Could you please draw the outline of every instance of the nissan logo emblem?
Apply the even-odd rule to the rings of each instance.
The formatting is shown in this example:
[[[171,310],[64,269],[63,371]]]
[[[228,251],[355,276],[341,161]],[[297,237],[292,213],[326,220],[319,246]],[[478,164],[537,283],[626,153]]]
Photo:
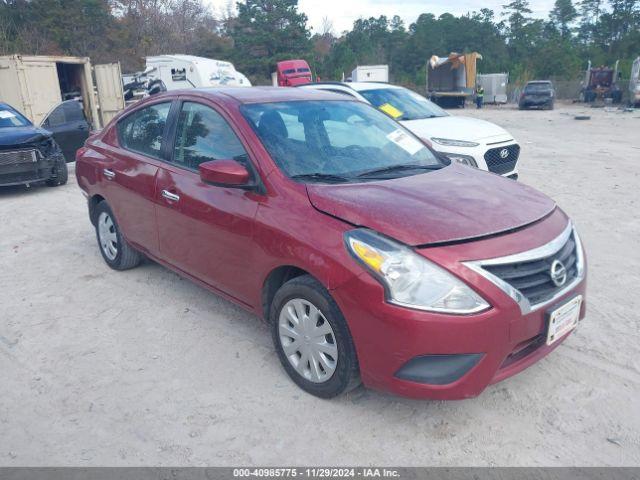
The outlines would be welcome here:
[[[567,272],[566,268],[562,262],[558,260],[554,260],[551,265],[550,272],[550,277],[552,281],[557,287],[561,287],[566,283],[567,277]]]
[[[500,150],[499,154],[502,159],[506,159],[509,155],[509,150],[505,148],[501,150]]]

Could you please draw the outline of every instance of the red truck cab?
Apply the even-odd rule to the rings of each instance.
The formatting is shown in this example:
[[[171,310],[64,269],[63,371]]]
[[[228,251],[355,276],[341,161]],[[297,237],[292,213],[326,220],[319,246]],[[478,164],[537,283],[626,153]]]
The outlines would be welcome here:
[[[312,74],[308,63],[304,60],[289,60],[285,61],[277,62],[277,85],[282,87],[287,86],[295,86],[312,82]]]

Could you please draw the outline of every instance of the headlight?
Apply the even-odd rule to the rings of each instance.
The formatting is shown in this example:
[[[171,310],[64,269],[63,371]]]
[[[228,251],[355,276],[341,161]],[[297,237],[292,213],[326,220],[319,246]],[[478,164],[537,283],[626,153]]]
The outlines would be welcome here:
[[[479,143],[452,139],[438,138],[431,138],[431,140],[441,145],[447,146],[468,147],[475,147],[479,145]]]
[[[356,229],[345,233],[346,245],[352,255],[372,273],[385,287],[388,302],[410,308],[450,314],[469,314],[478,312],[489,308],[489,304],[461,281],[443,269],[401,244],[367,229]]]
[[[477,168],[477,163],[473,157],[466,155],[456,154],[454,153],[440,152],[445,156],[453,162],[455,162]]]

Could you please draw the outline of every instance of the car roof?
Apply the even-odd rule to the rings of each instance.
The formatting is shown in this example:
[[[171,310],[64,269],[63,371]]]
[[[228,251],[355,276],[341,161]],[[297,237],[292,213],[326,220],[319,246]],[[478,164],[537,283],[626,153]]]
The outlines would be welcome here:
[[[267,103],[289,101],[312,100],[350,100],[341,95],[321,90],[303,89],[288,87],[220,87],[216,88],[205,88],[173,90],[148,97],[151,99],[157,99],[165,97],[172,98],[182,95],[192,95],[215,99],[223,103],[233,99],[236,103],[244,104],[257,103]]]
[[[549,84],[553,83],[549,80],[534,80],[527,82],[527,84]]]

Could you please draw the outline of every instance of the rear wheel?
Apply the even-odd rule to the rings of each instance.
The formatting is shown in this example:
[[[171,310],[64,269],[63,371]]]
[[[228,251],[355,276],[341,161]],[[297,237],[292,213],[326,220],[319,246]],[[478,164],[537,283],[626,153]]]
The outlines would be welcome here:
[[[141,254],[131,247],[122,236],[117,223],[113,214],[107,203],[103,201],[98,204],[95,209],[95,221],[96,234],[101,253],[106,263],[112,268],[116,270],[126,270],[138,266],[142,258]]]
[[[351,390],[360,384],[358,361],[352,339],[345,320],[337,305],[326,289],[316,280],[308,274],[286,282],[276,293],[271,307],[270,318],[273,341],[282,365],[294,382],[305,391],[321,398],[331,398]]]

